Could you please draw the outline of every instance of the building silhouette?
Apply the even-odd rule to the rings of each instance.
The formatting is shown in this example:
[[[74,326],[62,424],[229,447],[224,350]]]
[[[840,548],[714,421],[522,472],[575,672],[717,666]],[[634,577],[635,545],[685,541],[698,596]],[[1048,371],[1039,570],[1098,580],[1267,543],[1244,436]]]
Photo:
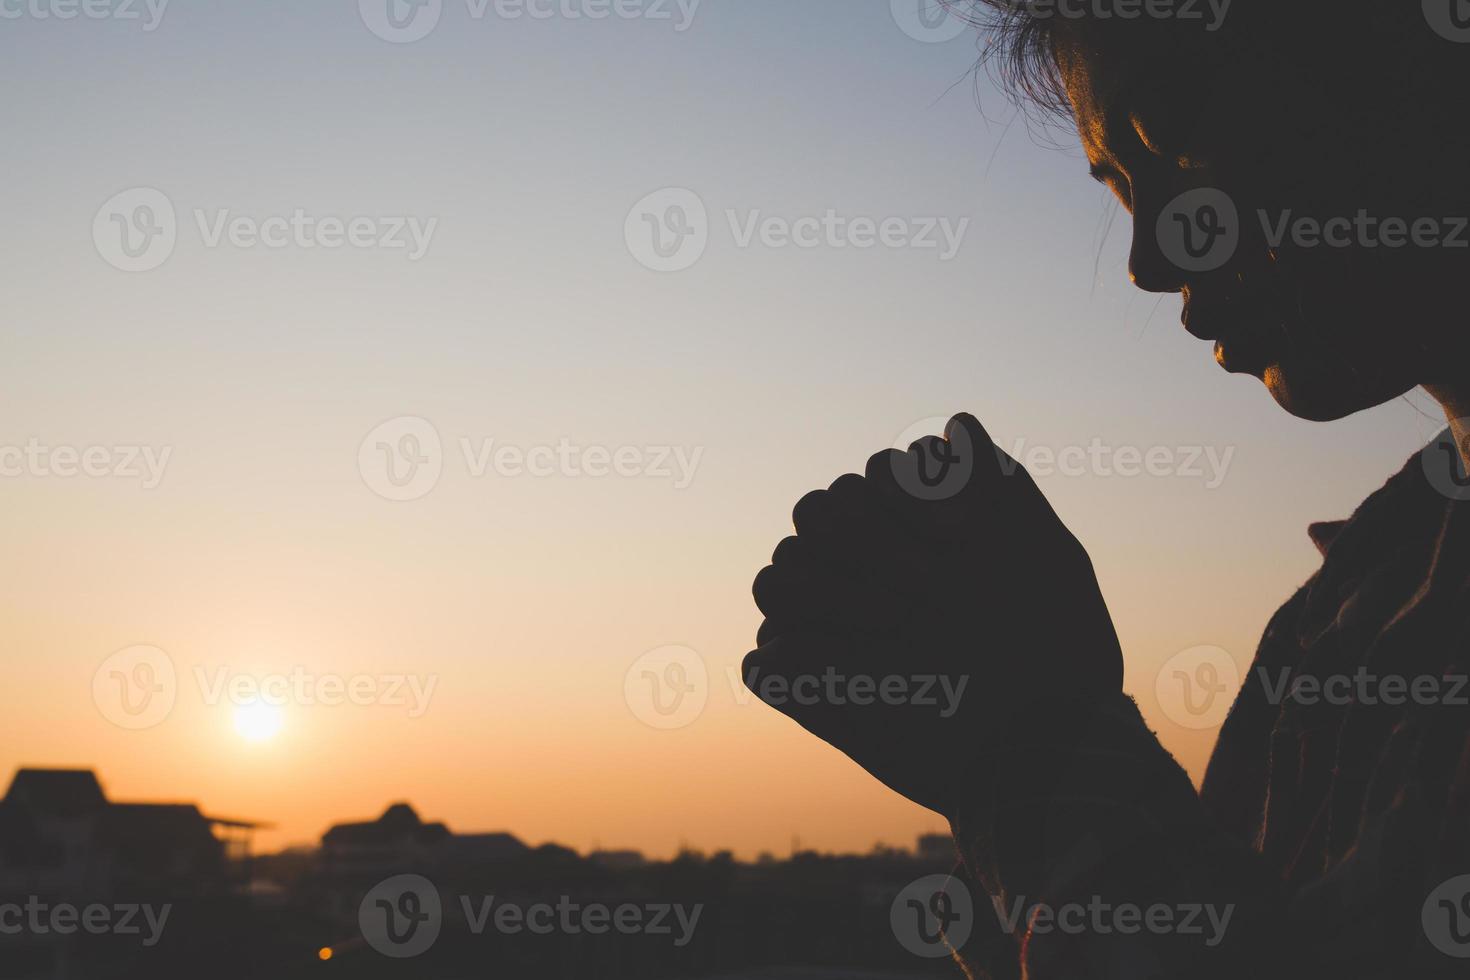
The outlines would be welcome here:
[[[257,824],[206,816],[192,803],[135,803],[110,801],[93,771],[84,769],[22,769],[16,773],[0,805],[0,896],[39,896],[58,901],[89,901],[157,895],[182,896],[225,893],[240,886],[248,871],[249,839]]]
[[[389,874],[407,869],[432,870],[443,867],[462,867],[510,861],[524,856],[530,849],[513,835],[506,833],[455,834],[443,822],[424,822],[410,804],[399,802],[391,805],[375,821],[342,823],[332,826],[321,838],[321,866],[324,874],[345,876]]]

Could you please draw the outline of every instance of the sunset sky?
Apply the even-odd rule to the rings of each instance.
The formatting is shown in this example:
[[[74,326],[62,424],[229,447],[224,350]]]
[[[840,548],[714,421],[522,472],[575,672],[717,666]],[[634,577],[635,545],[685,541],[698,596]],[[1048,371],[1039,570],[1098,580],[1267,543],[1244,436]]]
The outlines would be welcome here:
[[[1126,282],[1127,220],[1091,180],[1074,136],[1029,130],[998,91],[971,75],[977,38],[915,39],[887,0],[712,0],[658,3],[671,19],[568,17],[588,0],[556,0],[554,16],[508,18],[466,0],[443,0],[438,25],[412,44],[376,37],[356,0],[173,0],[154,27],[121,18],[0,22],[7,155],[0,260],[6,271],[0,365],[0,467],[51,450],[49,469],[26,461],[0,475],[5,562],[0,567],[0,780],[22,765],[95,767],[113,799],[197,801],[207,813],[271,822],[261,847],[314,841],[333,821],[372,818],[397,799],[462,831],[507,830],[534,844],[786,853],[794,837],[819,850],[861,850],[943,828],[942,819],[903,800],[731,682],[760,622],[749,584],[789,525],[790,506],[925,420],[971,410],[1003,445],[1041,461],[1070,447],[1168,451],[1171,472],[1125,476],[1112,466],[1040,473],[1037,481],[1091,553],[1129,658],[1127,684],[1164,740],[1198,776],[1216,731],[1179,725],[1155,696],[1159,668],[1182,650],[1219,646],[1245,668],[1268,616],[1316,566],[1306,523],[1345,515],[1443,425],[1422,394],[1328,427],[1288,419],[1255,381],[1225,375],[1178,323],[1178,300],[1138,294]],[[625,675],[644,654],[672,645],[694,650],[708,671],[704,710],[679,728],[649,726],[625,697]],[[707,210],[708,250],[689,268],[658,273],[630,242],[639,202],[670,187],[693,193]],[[166,652],[178,683],[171,710],[147,728],[124,728],[93,683],[109,656],[139,644]],[[176,246],[157,269],[122,271],[104,205],[144,187],[176,210]],[[380,704],[300,704],[241,715],[227,688],[294,673],[316,685],[377,683]],[[784,244],[762,222],[826,221],[934,229],[940,248]],[[371,466],[379,445],[424,432],[403,419],[425,419],[441,442],[433,488],[398,501]],[[373,245],[252,244],[247,227],[300,213],[313,221],[369,219]],[[539,476],[513,462],[559,451],[578,464]],[[64,447],[110,471],[69,476]],[[964,231],[952,258],[940,230]]]

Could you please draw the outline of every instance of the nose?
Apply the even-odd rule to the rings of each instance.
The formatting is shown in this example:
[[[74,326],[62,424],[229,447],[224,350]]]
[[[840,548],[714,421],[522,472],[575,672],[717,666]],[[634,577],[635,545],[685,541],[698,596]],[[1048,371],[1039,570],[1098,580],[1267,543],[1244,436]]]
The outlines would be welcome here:
[[[1186,284],[1184,272],[1167,259],[1160,248],[1152,221],[1145,229],[1142,222],[1135,220],[1133,241],[1129,259],[1129,279],[1138,288],[1151,293],[1176,293],[1181,291]]]
[[[1161,210],[1156,207],[1137,207],[1134,212],[1132,241],[1129,260],[1129,278],[1134,285],[1145,291],[1155,293],[1178,293],[1186,286],[1185,272],[1167,258],[1161,245],[1159,223]]]

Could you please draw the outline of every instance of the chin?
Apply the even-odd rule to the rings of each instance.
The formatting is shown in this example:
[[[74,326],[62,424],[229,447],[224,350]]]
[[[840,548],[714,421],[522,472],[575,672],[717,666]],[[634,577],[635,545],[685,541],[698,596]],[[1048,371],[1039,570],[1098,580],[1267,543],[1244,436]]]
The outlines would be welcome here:
[[[1369,342],[1371,335],[1364,331],[1356,335],[1362,340],[1308,346],[1292,342],[1292,334],[1305,331],[1236,329],[1226,332],[1216,343],[1214,352],[1217,363],[1230,373],[1252,376],[1262,381],[1276,402],[1291,415],[1307,421],[1334,421],[1377,406],[1406,394],[1418,384],[1418,372],[1409,364],[1396,362],[1386,344]]]
[[[1278,404],[1290,414],[1305,421],[1324,422],[1338,420],[1385,403],[1406,394],[1416,386],[1413,382],[1386,382],[1366,383],[1362,375],[1339,375],[1323,371],[1297,371],[1278,361],[1267,364],[1257,374]]]

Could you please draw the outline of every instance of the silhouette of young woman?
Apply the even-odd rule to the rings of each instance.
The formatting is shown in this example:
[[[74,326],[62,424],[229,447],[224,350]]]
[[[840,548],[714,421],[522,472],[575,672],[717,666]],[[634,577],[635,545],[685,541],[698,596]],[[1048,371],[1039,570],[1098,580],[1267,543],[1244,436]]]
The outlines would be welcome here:
[[[1093,171],[1134,217],[1130,277],[1143,290],[1183,294],[1183,322],[1226,370],[1258,376],[1283,409],[1306,420],[1335,420],[1423,387],[1444,406],[1451,429],[1342,522],[1312,526],[1323,567],[1271,618],[1198,793],[1121,691],[1122,653],[1088,557],[1019,466],[994,447],[977,419],[960,415],[939,438],[873,456],[863,475],[846,475],[796,504],[795,535],[781,542],[753,590],[766,619],[745,672],[755,692],[902,794],[951,820],[978,920],[956,955],[972,976],[1003,978],[1470,977],[1470,603],[1470,492],[1465,475],[1470,383],[1464,292],[1470,277],[1470,128],[1462,118],[1470,80],[1470,11],[1461,0],[1315,3],[1310,0],[994,0],[965,3],[1002,75],[1024,99],[1074,120]],[[790,697],[801,677],[938,675],[969,680],[956,713],[893,698]]]

